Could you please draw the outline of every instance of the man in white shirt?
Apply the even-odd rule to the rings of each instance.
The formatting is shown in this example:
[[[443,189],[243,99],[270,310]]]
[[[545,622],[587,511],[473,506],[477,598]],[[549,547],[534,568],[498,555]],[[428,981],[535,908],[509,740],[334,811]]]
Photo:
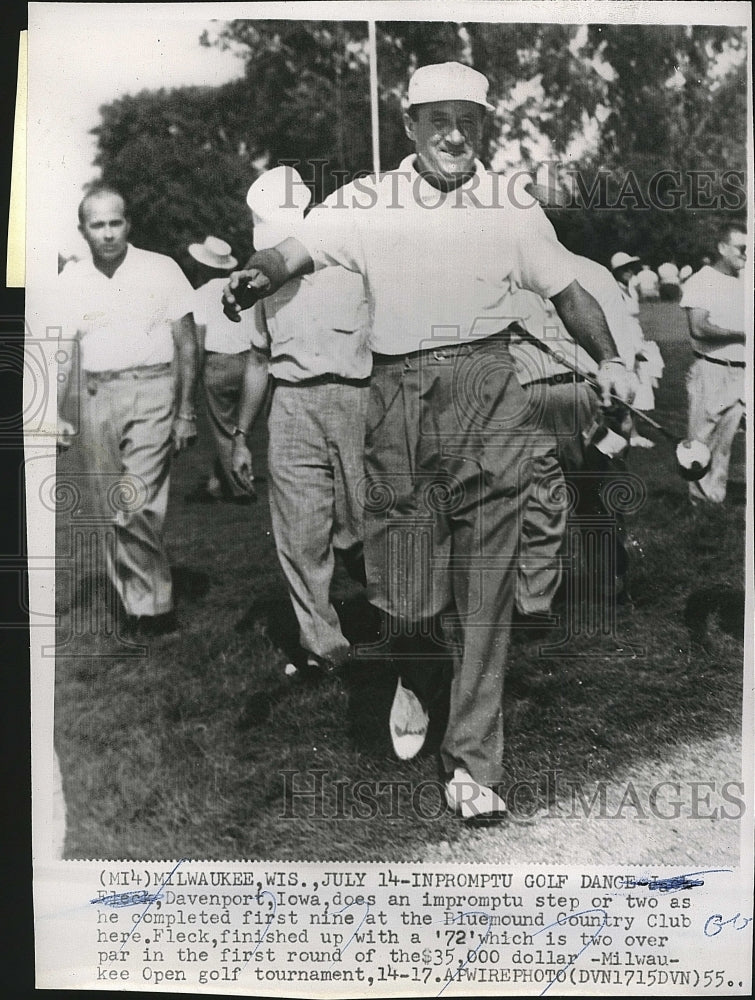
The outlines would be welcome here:
[[[232,315],[311,268],[337,264],[364,275],[372,314],[373,371],[365,444],[365,554],[369,599],[385,613],[389,644],[410,635],[433,638],[455,657],[449,716],[441,751],[448,804],[465,819],[498,819],[506,812],[498,790],[503,782],[503,680],[509,644],[521,510],[529,487],[533,455],[542,445],[507,348],[505,301],[514,283],[553,300],[566,327],[599,363],[598,377],[606,399],[611,390],[626,398],[626,374],[598,303],[578,285],[572,255],[528,216],[540,207],[521,210],[507,199],[501,177],[488,173],[476,157],[482,136],[488,81],[470,67],[448,63],[418,68],[410,81],[404,127],[416,150],[395,171],[346,184],[310,214],[296,237],[252,258],[243,271],[233,274],[223,296]],[[425,708],[429,695],[422,662],[397,661],[401,675],[392,712],[394,746],[399,756],[412,757],[423,745],[427,727]]]
[[[224,501],[244,506],[252,502],[253,496],[235,482],[231,469],[232,433],[238,422],[238,410],[244,373],[251,345],[253,317],[249,314],[238,324],[230,321],[223,311],[220,299],[228,274],[237,264],[228,243],[214,236],[207,236],[203,243],[190,244],[187,251],[197,263],[197,271],[200,281],[194,296],[193,314],[199,343],[203,349],[202,377],[209,421],[215,451],[213,468],[207,482],[186,497],[189,502],[212,503]]]
[[[252,349],[247,355],[237,426],[233,431],[232,468],[239,488],[248,488],[253,479],[252,457],[245,440],[266,399],[269,378],[272,382],[268,447],[269,499],[276,549],[298,623],[307,676],[319,679],[343,664],[351,652],[330,597],[337,549],[350,573],[365,582],[362,555],[362,504],[364,435],[372,357],[367,341],[369,318],[362,275],[337,266],[290,282],[247,314],[252,321]],[[306,190],[294,168],[281,166],[263,174],[252,186],[246,199],[253,212],[255,247],[260,250],[274,245],[300,226],[306,201],[283,208],[292,179],[300,195]],[[216,308],[223,309],[218,291]]]
[[[193,401],[197,370],[197,352],[192,310],[192,288],[177,264],[168,257],[137,248],[129,243],[130,221],[123,196],[112,188],[100,187],[86,194],[79,207],[80,232],[90,247],[91,258],[68,264],[58,279],[66,336],[79,340],[82,381],[80,404],[82,452],[99,524],[115,531],[114,547],[104,542],[107,569],[135,633],[144,637],[175,632],[177,624],[173,610],[172,582],[163,536],[172,455],[191,445],[197,436]],[[66,389],[59,392],[58,446],[68,448],[76,429],[65,417]]]
[[[745,334],[744,330],[745,290],[742,274],[746,263],[747,233],[743,226],[729,225],[724,228],[717,246],[717,259],[712,266],[704,266],[686,281],[680,305],[686,310],[694,358],[687,380],[689,406],[688,438],[706,443],[711,453],[711,468],[702,479],[689,483],[689,497],[693,505],[708,503],[720,504],[725,500],[732,442],[745,410]]]

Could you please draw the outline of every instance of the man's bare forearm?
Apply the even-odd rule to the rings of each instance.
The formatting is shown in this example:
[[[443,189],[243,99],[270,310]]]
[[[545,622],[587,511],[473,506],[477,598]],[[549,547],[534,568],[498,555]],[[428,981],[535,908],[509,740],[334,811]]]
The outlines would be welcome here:
[[[552,301],[568,332],[580,346],[584,348],[593,359],[599,362],[619,357],[619,353],[602,309],[596,299],[584,289],[578,282],[574,281],[561,292],[552,297]]]
[[[248,261],[244,269],[232,273],[223,291],[222,300],[225,314],[234,322],[240,322],[240,312],[249,308],[261,299],[272,294],[288,281],[313,271],[314,263],[308,251],[297,239],[291,237],[284,240],[274,248],[256,252]]]
[[[256,420],[263,405],[266,396],[268,381],[268,357],[252,346],[248,356],[242,384],[242,390],[238,416],[238,427],[247,434]]]
[[[196,387],[199,367],[199,354],[195,332],[193,317],[189,313],[175,324],[173,333],[178,377],[178,414],[193,414]]]
[[[688,323],[691,337],[693,341],[715,342],[719,345],[745,343],[744,331],[734,330],[720,327],[712,323],[707,312],[701,309],[687,308]]]
[[[275,290],[287,281],[307,273],[311,273],[315,269],[312,259],[305,247],[296,239],[291,237],[284,240],[274,248],[258,251],[251,256],[245,265],[243,271],[259,270],[269,278],[275,285]]]

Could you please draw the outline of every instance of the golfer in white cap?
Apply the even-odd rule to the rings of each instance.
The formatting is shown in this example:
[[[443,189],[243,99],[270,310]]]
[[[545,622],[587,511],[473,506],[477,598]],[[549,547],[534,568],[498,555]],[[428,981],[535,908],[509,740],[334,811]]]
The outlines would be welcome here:
[[[223,501],[245,506],[252,502],[252,496],[235,482],[231,469],[232,432],[238,421],[238,408],[244,371],[251,344],[252,316],[246,315],[241,323],[232,323],[221,309],[220,296],[228,274],[237,264],[229,244],[214,236],[207,236],[203,242],[191,244],[187,250],[196,263],[198,283],[194,298],[194,316],[199,342],[204,348],[203,383],[214,447],[213,467],[206,481],[186,497],[189,502],[212,503]]]
[[[309,269],[337,264],[365,275],[372,315],[373,372],[365,451],[365,556],[370,600],[385,613],[387,651],[400,645],[399,681],[392,716],[392,734],[397,755],[411,757],[423,744],[436,683],[429,646],[453,658],[449,713],[441,750],[448,804],[466,820],[498,819],[504,814],[503,693],[516,574],[515,558],[522,505],[528,490],[533,449],[542,447],[503,336],[496,336],[507,323],[505,302],[512,282],[552,299],[565,326],[596,361],[602,391],[628,396],[626,373],[598,303],[578,285],[574,259],[546,227],[530,225],[530,209],[517,209],[505,199],[500,181],[477,160],[488,103],[486,78],[466,65],[447,63],[419,68],[410,81],[404,127],[415,148],[396,170],[348,184],[310,213],[296,237],[255,256],[230,281],[224,293],[226,308],[233,314]],[[412,635],[424,641],[424,659],[407,660]]]

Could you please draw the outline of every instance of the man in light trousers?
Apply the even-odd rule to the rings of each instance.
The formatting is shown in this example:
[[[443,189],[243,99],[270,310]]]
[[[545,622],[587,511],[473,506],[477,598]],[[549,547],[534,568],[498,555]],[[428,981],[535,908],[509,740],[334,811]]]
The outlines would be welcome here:
[[[745,288],[742,276],[745,267],[748,238],[744,226],[728,224],[723,226],[717,246],[717,259],[713,265],[703,267],[685,282],[680,305],[686,310],[694,360],[687,377],[689,406],[688,437],[706,444],[711,452],[710,470],[699,481],[689,482],[689,500],[694,505],[722,504],[726,497],[732,443],[745,411]]]
[[[145,637],[175,632],[177,624],[173,608],[172,579],[163,536],[173,454],[191,445],[197,437],[193,403],[197,371],[197,352],[192,310],[193,289],[174,260],[130,245],[128,209],[120,193],[107,186],[88,192],[79,208],[80,230],[91,251],[91,258],[68,264],[58,278],[64,334],[79,341],[81,350],[81,442],[93,505],[104,532],[101,537],[107,571],[126,611],[128,628]],[[58,446],[68,448],[76,430],[65,416],[66,390],[59,392]]]
[[[256,306],[253,312],[252,347],[247,359],[239,408],[239,425],[233,432],[232,469],[238,486],[249,489],[252,481],[252,457],[245,439],[264,403],[269,376],[273,384],[269,421],[268,461],[270,509],[276,548],[299,626],[299,642],[306,655],[307,674],[319,678],[342,665],[352,652],[329,596],[338,549],[350,574],[363,580],[361,489],[363,485],[364,434],[372,357],[366,341],[369,320],[362,276],[342,268],[333,268],[314,275],[303,276]],[[262,175],[251,187],[247,198],[254,222],[254,245],[258,250],[274,245],[300,225],[305,204],[300,195],[309,193],[292,167],[278,167]],[[300,197],[285,208],[287,192],[294,190]]]

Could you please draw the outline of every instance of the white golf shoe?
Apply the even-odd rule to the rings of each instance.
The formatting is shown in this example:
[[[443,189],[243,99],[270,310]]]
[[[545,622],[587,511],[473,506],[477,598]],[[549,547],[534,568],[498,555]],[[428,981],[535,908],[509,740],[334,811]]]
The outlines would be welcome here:
[[[418,697],[410,689],[404,687],[399,677],[394,697],[389,720],[390,732],[394,751],[400,760],[409,760],[416,756],[421,750],[426,738],[429,719],[428,714]]]
[[[506,803],[491,787],[478,784],[464,768],[456,768],[452,777],[445,784],[445,793],[447,804],[467,822],[489,823],[499,821],[505,818],[507,811]]]

